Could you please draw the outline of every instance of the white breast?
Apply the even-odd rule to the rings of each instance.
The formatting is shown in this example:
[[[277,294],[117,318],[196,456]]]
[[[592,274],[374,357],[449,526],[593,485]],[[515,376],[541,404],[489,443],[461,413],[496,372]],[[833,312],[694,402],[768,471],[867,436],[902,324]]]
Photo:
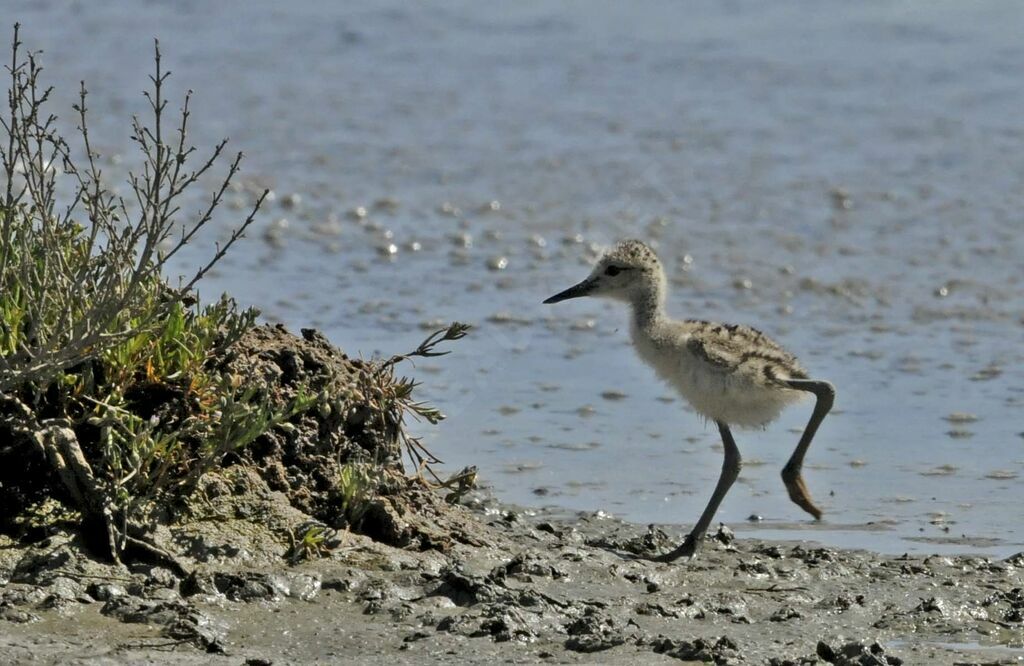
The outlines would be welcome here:
[[[713,365],[691,353],[687,348],[688,334],[680,337],[649,335],[634,325],[631,329],[634,346],[642,359],[653,368],[659,377],[678,391],[700,414],[709,419],[741,427],[761,427],[773,421],[786,406],[800,399],[800,393],[767,386],[753,381],[742,373]]]

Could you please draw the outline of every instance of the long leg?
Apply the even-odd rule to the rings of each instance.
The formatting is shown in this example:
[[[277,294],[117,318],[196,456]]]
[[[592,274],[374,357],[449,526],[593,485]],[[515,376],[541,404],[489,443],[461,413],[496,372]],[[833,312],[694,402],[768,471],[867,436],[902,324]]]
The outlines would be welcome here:
[[[668,553],[657,557],[656,561],[668,562],[673,561],[681,557],[691,557],[695,555],[708,528],[720,504],[730,488],[738,477],[742,463],[741,457],[728,426],[721,422],[716,422],[723,442],[725,453],[721,474],[713,494],[698,521],[680,546]]]
[[[833,406],[835,395],[835,390],[832,384],[826,381],[800,380],[790,380],[786,382],[792,388],[813,393],[816,397],[816,403],[810,419],[796,448],[782,471],[782,477],[791,500],[819,520],[822,516],[822,512],[812,501],[801,473],[805,455],[821,422]]]

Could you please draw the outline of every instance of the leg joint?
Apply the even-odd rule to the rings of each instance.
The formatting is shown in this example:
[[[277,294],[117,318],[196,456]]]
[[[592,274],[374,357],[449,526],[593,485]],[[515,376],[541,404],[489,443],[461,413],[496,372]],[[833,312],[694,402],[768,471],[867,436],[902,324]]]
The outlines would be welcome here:
[[[809,392],[815,394],[818,404],[818,409],[830,410],[834,402],[836,395],[836,391],[834,385],[827,381],[821,380],[789,380],[787,383],[791,388]]]
[[[822,406],[830,410],[834,403],[836,395],[835,387],[829,382],[825,381],[821,381],[818,388],[815,392],[818,402],[822,404]]]

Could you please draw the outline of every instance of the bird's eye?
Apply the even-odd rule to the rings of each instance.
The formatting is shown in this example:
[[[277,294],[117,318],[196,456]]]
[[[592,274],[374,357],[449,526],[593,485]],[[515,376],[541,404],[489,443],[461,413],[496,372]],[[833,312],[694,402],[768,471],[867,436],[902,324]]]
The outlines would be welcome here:
[[[608,266],[603,274],[613,277],[619,275],[621,271],[620,267],[614,266]]]

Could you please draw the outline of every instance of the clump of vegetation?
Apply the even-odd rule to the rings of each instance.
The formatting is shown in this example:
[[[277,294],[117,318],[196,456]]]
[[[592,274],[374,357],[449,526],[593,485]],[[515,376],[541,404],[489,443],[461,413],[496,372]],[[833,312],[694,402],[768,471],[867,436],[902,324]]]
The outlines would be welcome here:
[[[369,503],[376,492],[376,486],[378,482],[377,474],[371,466],[360,463],[348,463],[343,465],[338,475],[337,485],[340,507],[340,511],[348,525],[358,527],[366,513]]]
[[[333,503],[336,507],[335,522],[347,530],[358,531],[382,483],[386,484],[389,471],[386,466],[362,462],[351,461],[342,464],[337,474],[331,494]],[[319,558],[328,555],[341,544],[337,530],[315,519],[299,525],[290,535],[291,541],[288,558],[293,564],[303,560]]]
[[[57,129],[57,117],[47,110],[52,90],[41,83],[42,68],[35,53],[22,54],[17,24],[9,63],[7,105],[0,117],[0,286],[0,423],[0,455],[9,461],[23,457],[26,448],[38,452],[19,482],[2,482],[5,520],[18,508],[52,494],[57,487],[88,525],[101,526],[108,552],[115,558],[131,545],[145,545],[139,538],[160,497],[187,489],[226,452],[246,443],[268,427],[307,406],[302,398],[281,407],[245,387],[239,378],[218,373],[214,360],[255,323],[256,311],[239,309],[229,298],[201,308],[189,292],[251,225],[266,193],[256,199],[247,217],[199,270],[175,287],[166,282],[163,271],[168,262],[210,222],[241,163],[240,152],[229,163],[220,184],[193,216],[181,211],[194,186],[220,162],[226,142],[198,161],[188,139],[190,97],[186,95],[176,122],[170,128],[164,89],[167,78],[157,44],[151,90],[145,93],[151,115],[147,120],[132,119],[132,138],[141,153],[141,167],[129,175],[130,197],[122,198],[109,189],[90,139],[85,84],[75,107],[81,149],[75,151]]]
[[[307,521],[296,528],[291,535],[291,544],[288,554],[288,559],[291,564],[296,564],[304,560],[316,559],[330,555],[341,543],[336,531],[317,521]]]
[[[188,141],[189,94],[170,128],[164,89],[167,78],[157,44],[147,120],[132,119],[132,136],[141,156],[139,170],[129,174],[129,198],[117,196],[105,181],[89,136],[85,86],[75,107],[81,149],[75,151],[57,129],[57,119],[46,110],[52,90],[43,87],[37,54],[23,54],[15,25],[6,109],[0,112],[0,370],[0,530],[30,537],[45,526],[45,515],[67,520],[67,511],[50,509],[55,500],[77,512],[84,536],[115,560],[134,549],[173,563],[175,559],[150,538],[155,525],[190,510],[186,500],[205,474],[223,465],[243,463],[256,469],[272,489],[284,492],[291,504],[314,518],[292,532],[292,560],[324,555],[337,545],[335,529],[359,529],[381,496],[407,484],[401,455],[407,454],[420,481],[438,459],[406,431],[406,416],[438,423],[444,415],[414,398],[415,380],[396,376],[396,365],[412,358],[444,355],[436,346],[464,337],[469,327],[457,323],[435,333],[409,354],[371,361],[349,360],[314,331],[303,331],[303,340],[256,322],[257,313],[223,297],[214,304],[199,305],[191,290],[251,225],[267,193],[257,196],[247,216],[198,271],[174,287],[163,275],[168,261],[210,223],[239,168],[241,153],[229,161],[223,178],[193,215],[182,212],[198,184],[222,159],[225,141],[199,161]]]

